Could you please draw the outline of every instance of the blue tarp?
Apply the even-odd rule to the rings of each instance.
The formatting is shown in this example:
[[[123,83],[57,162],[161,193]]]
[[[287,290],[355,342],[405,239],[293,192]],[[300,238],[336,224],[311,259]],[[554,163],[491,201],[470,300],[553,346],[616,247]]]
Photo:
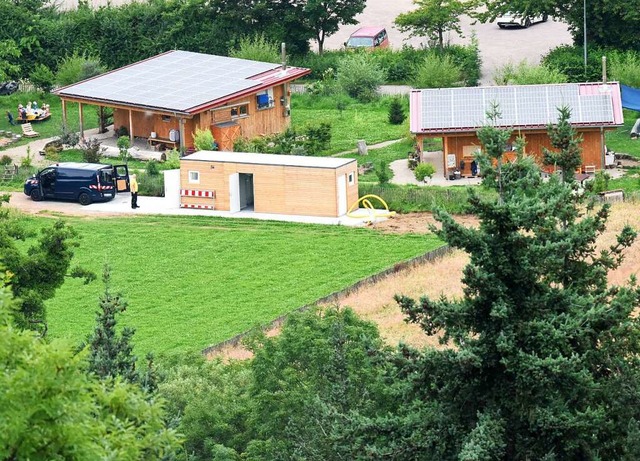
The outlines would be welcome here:
[[[621,84],[621,90],[622,106],[623,108],[638,111],[640,111],[640,89],[631,87]]]

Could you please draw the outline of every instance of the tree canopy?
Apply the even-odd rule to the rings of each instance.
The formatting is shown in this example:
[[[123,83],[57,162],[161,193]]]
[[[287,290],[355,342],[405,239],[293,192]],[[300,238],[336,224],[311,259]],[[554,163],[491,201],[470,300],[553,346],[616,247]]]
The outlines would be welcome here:
[[[9,288],[3,285],[0,289],[0,366],[3,370],[0,379],[0,458],[11,460],[31,459],[36,460],[66,459],[79,461],[90,459],[155,460],[168,459],[179,446],[179,439],[174,431],[165,427],[162,401],[149,401],[140,388],[117,381],[102,382],[87,373],[83,355],[75,355],[69,346],[59,341],[47,342],[35,336],[33,332],[15,328],[12,317],[15,310]],[[9,274],[4,282],[12,280]]]
[[[414,0],[414,4],[417,5],[417,9],[409,12],[398,15],[394,21],[399,30],[403,32],[410,32],[412,36],[426,37],[440,48],[444,48],[444,36],[445,32],[452,31],[462,36],[462,31],[460,27],[460,16],[471,12],[475,7],[475,1],[451,0]]]
[[[491,183],[499,192],[499,200],[482,200],[472,192],[468,203],[481,220],[478,228],[465,228],[445,213],[437,213],[443,228],[437,232],[449,244],[470,254],[470,262],[463,271],[464,295],[461,299],[396,298],[409,320],[419,325],[429,334],[442,333],[441,343],[451,346],[439,351],[426,351],[411,357],[406,366],[414,373],[415,396],[421,396],[422,440],[429,440],[427,451],[435,459],[495,460],[562,459],[638,459],[637,444],[628,443],[637,436],[640,416],[636,402],[640,396],[640,324],[634,312],[640,305],[640,290],[633,279],[627,286],[609,286],[606,273],[620,265],[624,250],[635,240],[635,232],[626,227],[610,247],[598,248],[597,237],[603,232],[609,213],[609,206],[596,207],[575,191],[575,183],[568,175],[565,182],[555,175],[545,182],[532,158],[523,155],[521,141],[514,162],[503,162],[504,143],[511,133],[488,126],[478,132],[486,156],[483,173],[492,168]],[[567,143],[565,156],[580,156],[580,152]]]

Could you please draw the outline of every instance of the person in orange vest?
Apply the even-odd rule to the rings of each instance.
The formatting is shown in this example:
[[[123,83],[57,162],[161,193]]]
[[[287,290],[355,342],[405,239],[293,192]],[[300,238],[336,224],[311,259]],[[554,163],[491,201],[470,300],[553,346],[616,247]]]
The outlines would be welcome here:
[[[138,188],[138,184],[136,176],[136,174],[132,174],[130,177],[130,181],[131,203],[131,208],[134,209],[139,208],[138,203],[137,205]]]

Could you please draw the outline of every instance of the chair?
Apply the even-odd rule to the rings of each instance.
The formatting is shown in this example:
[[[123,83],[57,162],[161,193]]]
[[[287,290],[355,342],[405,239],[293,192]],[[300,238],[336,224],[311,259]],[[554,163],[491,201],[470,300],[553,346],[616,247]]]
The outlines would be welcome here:
[[[24,137],[35,137],[39,136],[39,133],[33,130],[31,123],[25,123],[21,125]]]
[[[585,174],[595,174],[596,172],[596,166],[594,165],[585,165],[584,170]]]

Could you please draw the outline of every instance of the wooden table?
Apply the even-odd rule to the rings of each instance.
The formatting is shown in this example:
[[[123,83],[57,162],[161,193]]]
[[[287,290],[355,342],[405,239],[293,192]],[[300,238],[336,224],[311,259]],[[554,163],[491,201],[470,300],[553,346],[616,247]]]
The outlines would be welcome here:
[[[178,147],[178,141],[171,141],[170,139],[157,137],[155,138],[148,138],[148,142],[149,146],[153,147],[158,146],[166,146],[166,148],[170,148],[177,149]]]

